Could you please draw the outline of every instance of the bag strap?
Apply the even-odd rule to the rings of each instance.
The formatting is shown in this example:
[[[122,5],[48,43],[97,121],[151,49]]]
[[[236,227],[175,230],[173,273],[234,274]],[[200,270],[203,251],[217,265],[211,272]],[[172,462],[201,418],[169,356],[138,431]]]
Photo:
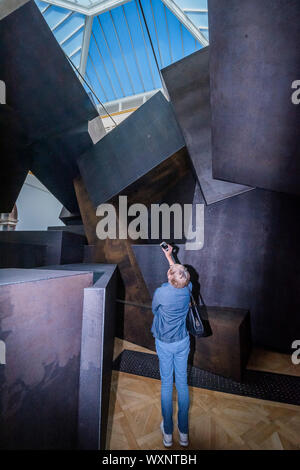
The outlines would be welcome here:
[[[191,304],[193,304],[196,317],[197,317],[198,322],[202,323],[202,322],[198,308],[198,306],[196,302],[192,293],[191,291],[190,294]]]

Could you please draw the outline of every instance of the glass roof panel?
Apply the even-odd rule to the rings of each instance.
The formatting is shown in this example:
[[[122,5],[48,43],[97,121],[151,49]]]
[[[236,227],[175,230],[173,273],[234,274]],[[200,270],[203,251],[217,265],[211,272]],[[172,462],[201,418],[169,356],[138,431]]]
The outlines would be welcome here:
[[[93,13],[98,11],[105,11],[105,9],[110,9],[123,3],[130,0],[51,0],[48,2],[56,5],[84,13]]]
[[[159,70],[200,49],[202,45],[187,27],[182,19],[169,9],[167,0],[141,0],[142,10],[138,0],[55,0],[46,2],[41,0],[35,1],[61,47],[77,68],[103,103],[126,99],[131,96],[138,96],[163,87]],[[206,36],[208,32],[207,13],[205,12],[206,0],[196,0],[201,7],[201,11],[194,6],[193,0],[175,0],[180,4],[180,8],[190,8],[185,14],[194,20],[194,26]],[[106,11],[90,16],[72,8],[66,8],[67,2],[82,6],[109,5],[115,6]],[[89,34],[87,25],[89,21],[90,26]],[[84,41],[84,35],[89,38]]]

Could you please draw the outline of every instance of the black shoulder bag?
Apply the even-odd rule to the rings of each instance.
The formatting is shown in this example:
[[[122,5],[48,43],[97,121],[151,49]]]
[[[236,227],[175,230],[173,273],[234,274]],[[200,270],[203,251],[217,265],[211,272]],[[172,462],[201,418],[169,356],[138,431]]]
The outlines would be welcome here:
[[[198,307],[192,294],[191,292],[190,294],[190,304],[189,311],[187,315],[186,323],[188,332],[192,335],[196,337],[201,337],[205,336],[205,331]]]

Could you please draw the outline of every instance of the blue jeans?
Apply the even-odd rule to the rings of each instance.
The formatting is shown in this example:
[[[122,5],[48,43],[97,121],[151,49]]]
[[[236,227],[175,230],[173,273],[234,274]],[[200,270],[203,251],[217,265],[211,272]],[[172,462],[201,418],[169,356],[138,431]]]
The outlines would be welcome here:
[[[178,425],[180,432],[187,434],[188,430],[189,393],[187,382],[187,362],[190,349],[190,338],[188,336],[182,340],[172,343],[165,343],[155,338],[156,349],[159,359],[161,382],[161,403],[164,426],[164,430],[166,434],[173,434],[173,403],[172,399],[173,387],[173,373],[175,369],[175,381],[178,397]]]

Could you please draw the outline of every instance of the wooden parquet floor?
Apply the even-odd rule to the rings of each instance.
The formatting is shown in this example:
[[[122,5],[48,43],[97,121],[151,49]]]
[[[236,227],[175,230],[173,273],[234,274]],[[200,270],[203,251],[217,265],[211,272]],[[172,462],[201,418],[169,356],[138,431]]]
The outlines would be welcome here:
[[[190,444],[188,449],[217,450],[284,450],[300,450],[300,407],[291,405],[244,397],[190,387]],[[113,450],[164,450],[159,427],[161,421],[160,398],[160,381],[152,379],[114,371],[112,381],[107,441],[106,448]],[[274,372],[300,375],[299,366],[292,366],[288,356],[256,350],[250,360],[249,367]],[[153,352],[116,338],[115,345],[115,357],[124,349],[131,349],[147,352]],[[174,429],[173,440],[174,444],[171,450],[178,450],[182,449],[178,443],[178,432]],[[173,397],[174,403],[174,428],[177,420],[176,392],[174,387]]]

